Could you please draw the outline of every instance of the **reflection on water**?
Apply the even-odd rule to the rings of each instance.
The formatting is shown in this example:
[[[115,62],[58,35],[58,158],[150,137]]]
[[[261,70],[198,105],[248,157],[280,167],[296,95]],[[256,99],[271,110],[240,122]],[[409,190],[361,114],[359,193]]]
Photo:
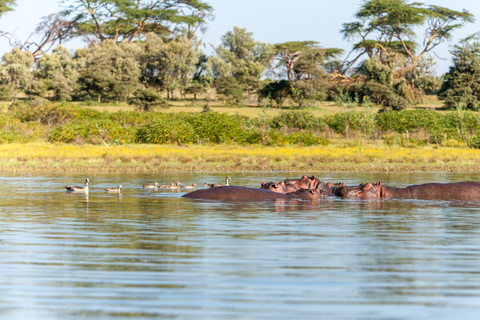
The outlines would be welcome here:
[[[76,174],[4,176],[0,180],[0,270],[1,276],[0,319],[69,319],[232,318],[421,319],[476,318],[480,310],[480,207],[477,202],[330,199],[319,201],[281,201],[242,203],[196,201],[182,198],[183,190],[145,190],[141,185],[155,181],[164,184],[179,180],[186,184],[223,181],[225,176],[220,174],[178,173],[158,175],[146,174],[106,174],[90,175],[90,194],[66,193],[63,188],[66,184],[81,183],[86,177]],[[341,173],[336,175],[316,173],[321,180],[351,184],[381,179],[385,184],[403,186],[416,183],[480,180],[479,176],[468,174],[361,174]],[[276,181],[302,175],[290,173],[244,173],[232,175],[231,185],[259,186],[260,181]],[[124,187],[121,194],[108,194],[103,189],[120,184]]]

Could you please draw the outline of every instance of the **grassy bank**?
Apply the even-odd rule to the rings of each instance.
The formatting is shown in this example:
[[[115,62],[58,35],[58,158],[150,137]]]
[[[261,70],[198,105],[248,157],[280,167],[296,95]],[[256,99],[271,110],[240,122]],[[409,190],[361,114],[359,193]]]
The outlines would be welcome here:
[[[0,144],[0,171],[5,172],[150,172],[173,171],[205,171],[228,172],[255,171],[296,171],[300,172],[337,171],[373,171],[377,172],[412,171],[480,171],[480,150],[451,148],[408,148],[375,146],[363,147],[341,147],[332,145],[328,146],[302,147],[293,146],[281,147],[215,145],[208,146],[196,145],[183,146],[169,145],[127,145],[119,146],[58,144],[40,143],[18,144]]]

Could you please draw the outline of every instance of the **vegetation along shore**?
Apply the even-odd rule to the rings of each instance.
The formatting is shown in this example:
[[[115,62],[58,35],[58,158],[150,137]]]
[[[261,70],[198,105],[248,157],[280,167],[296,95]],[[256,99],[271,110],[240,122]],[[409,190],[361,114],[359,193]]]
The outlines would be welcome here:
[[[346,171],[370,171],[387,172],[410,171],[480,171],[480,150],[474,149],[442,148],[438,149],[430,147],[420,148],[411,148],[378,146],[360,147],[336,146],[285,146],[279,147],[224,145],[191,145],[187,146],[165,145],[125,145],[117,146],[56,144],[39,142],[26,144],[16,143],[0,145],[0,171],[5,172],[154,172],[177,171],[233,172],[248,171],[288,171],[311,172]]]

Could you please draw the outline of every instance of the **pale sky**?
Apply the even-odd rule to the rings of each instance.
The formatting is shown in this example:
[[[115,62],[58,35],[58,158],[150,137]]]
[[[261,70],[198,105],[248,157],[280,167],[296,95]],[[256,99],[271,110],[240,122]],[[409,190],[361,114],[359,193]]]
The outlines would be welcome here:
[[[279,43],[287,41],[296,41],[311,40],[319,42],[321,46],[343,48],[348,54],[353,44],[343,39],[339,31],[344,23],[354,21],[354,14],[361,5],[362,0],[243,0],[239,1],[227,0],[204,0],[214,8],[215,20],[208,23],[208,31],[201,36],[204,41],[216,44],[220,44],[220,37],[235,26],[242,27],[253,33],[255,40],[267,43]],[[0,19],[0,31],[15,33],[21,41],[25,41],[35,29],[42,17],[59,11],[59,0],[18,0],[14,11],[6,14]],[[437,59],[437,73],[441,74],[447,71],[451,61],[449,49],[452,44],[456,44],[459,40],[480,30],[480,6],[478,0],[430,0],[423,3],[434,4],[456,10],[466,9],[476,17],[477,21],[454,32],[454,37],[450,43],[443,44],[436,49],[437,56],[446,60]],[[12,49],[6,40],[0,40],[1,53]],[[72,42],[65,45],[72,50],[82,44],[78,42]]]

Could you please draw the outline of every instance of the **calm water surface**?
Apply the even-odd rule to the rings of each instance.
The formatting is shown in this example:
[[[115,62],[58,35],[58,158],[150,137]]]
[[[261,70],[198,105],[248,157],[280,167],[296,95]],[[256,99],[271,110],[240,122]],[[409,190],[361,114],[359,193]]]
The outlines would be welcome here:
[[[77,174],[5,175],[0,178],[0,300],[0,319],[142,319],[163,318],[190,319],[289,319],[293,318],[336,319],[480,319],[480,202],[427,201],[423,200],[369,200],[335,199],[316,201],[231,203],[198,201],[180,198],[185,192],[143,189],[140,185],[157,181],[162,185],[178,180],[185,184],[224,181],[225,174],[199,173],[169,174],[89,174],[91,190],[88,197],[82,194],[66,194],[64,185],[81,185],[87,176]],[[352,184],[381,179],[384,184],[402,186],[418,183],[480,180],[480,175],[435,173],[395,174],[313,173],[322,180]],[[233,185],[259,186],[260,181],[278,181],[287,178],[299,178],[301,173],[231,173]],[[114,187],[119,184],[125,186],[121,196],[103,192],[104,187]]]

